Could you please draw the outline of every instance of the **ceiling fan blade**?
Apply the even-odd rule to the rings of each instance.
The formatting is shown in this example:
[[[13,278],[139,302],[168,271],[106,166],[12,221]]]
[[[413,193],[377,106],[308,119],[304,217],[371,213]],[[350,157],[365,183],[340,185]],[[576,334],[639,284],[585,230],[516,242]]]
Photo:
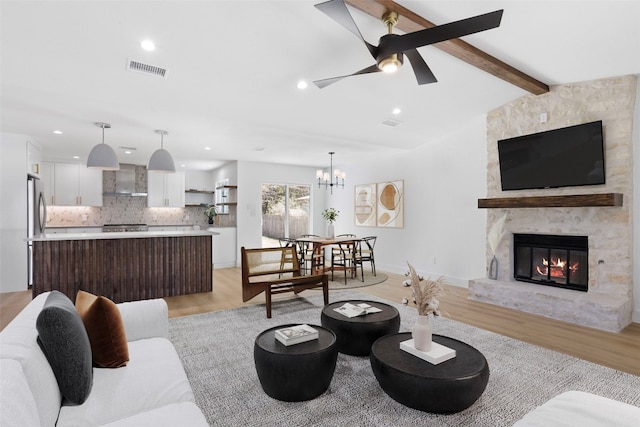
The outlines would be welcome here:
[[[315,5],[316,8],[324,13],[336,22],[357,36],[366,46],[373,57],[376,58],[377,51],[377,47],[370,44],[364,39],[355,23],[343,0],[331,0],[326,2]]]
[[[420,85],[438,82],[435,76],[422,57],[416,49],[412,49],[404,52],[404,54],[409,60],[419,85]]]
[[[390,37],[385,40],[381,40],[379,48],[379,53],[383,58],[394,53],[403,52],[420,47],[468,35],[498,27],[500,25],[503,9],[488,13],[457,21],[394,37]]]
[[[381,71],[375,64],[370,66],[355,73],[348,75],[319,80],[313,82],[317,87],[321,89],[331,84],[341,80],[347,77],[377,72]]]

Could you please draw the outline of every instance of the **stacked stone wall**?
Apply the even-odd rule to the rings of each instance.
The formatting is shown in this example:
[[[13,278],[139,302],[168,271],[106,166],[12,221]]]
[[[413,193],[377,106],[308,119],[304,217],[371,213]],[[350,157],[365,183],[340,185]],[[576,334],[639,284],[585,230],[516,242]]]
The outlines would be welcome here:
[[[470,281],[470,298],[516,308],[526,311],[607,330],[620,330],[630,323],[633,306],[633,276],[632,205],[633,187],[632,138],[634,106],[637,86],[635,75],[601,80],[553,86],[549,93],[537,96],[528,95],[490,112],[487,117],[487,198],[566,195],[600,193],[622,193],[624,200],[622,207],[613,207],[490,209],[487,216],[487,232],[499,218],[506,215],[505,236],[496,252],[499,267],[498,280],[481,279]],[[501,191],[497,144],[499,140],[598,120],[602,120],[605,145],[605,165],[606,181],[604,185],[550,189],[507,191]],[[589,236],[589,289],[587,293],[516,282],[513,276],[513,233],[555,234]],[[487,266],[494,255],[487,246]],[[545,112],[548,120],[542,124],[540,117]]]

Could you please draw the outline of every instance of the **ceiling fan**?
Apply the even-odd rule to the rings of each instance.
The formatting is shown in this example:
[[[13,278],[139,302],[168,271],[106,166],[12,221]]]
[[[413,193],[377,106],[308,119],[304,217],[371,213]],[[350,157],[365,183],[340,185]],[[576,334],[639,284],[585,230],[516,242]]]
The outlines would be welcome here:
[[[437,82],[436,77],[418,52],[416,48],[499,27],[504,10],[500,10],[402,35],[393,34],[393,27],[398,23],[398,13],[391,11],[386,13],[382,16],[382,20],[388,29],[388,33],[381,37],[377,46],[368,43],[361,34],[343,0],[331,0],[314,6],[362,40],[376,62],[375,64],[352,74],[314,81],[316,87],[323,88],[347,77],[383,71],[392,73],[402,66],[405,55],[409,60],[419,85]]]

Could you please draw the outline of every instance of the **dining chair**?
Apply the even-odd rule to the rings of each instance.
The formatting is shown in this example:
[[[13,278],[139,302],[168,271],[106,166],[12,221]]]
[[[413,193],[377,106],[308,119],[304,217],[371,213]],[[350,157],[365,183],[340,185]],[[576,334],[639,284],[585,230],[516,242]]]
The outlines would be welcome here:
[[[355,266],[360,265],[362,282],[364,282],[364,277],[363,264],[366,262],[370,262],[373,276],[376,276],[375,262],[374,255],[374,249],[377,237],[375,236],[369,236],[361,239],[357,242],[355,255],[354,260]]]
[[[299,246],[299,258],[303,274],[314,274],[314,269],[322,268],[323,273],[325,269],[325,264],[324,249],[321,248],[320,253],[315,253],[313,242],[303,240],[297,242]],[[300,239],[311,238],[320,238],[320,235],[310,234],[305,234],[300,236]]]
[[[347,283],[347,272],[349,271],[351,278],[355,277],[356,268],[355,261],[355,241],[338,242],[336,247],[332,248],[331,255],[331,280],[334,281],[334,274],[336,269],[339,268],[344,271],[344,278],[345,286]]]
[[[341,254],[340,249],[337,245],[331,245],[329,249],[331,252],[331,257],[340,257]],[[356,234],[347,233],[342,234],[336,235],[336,238],[356,238]]]

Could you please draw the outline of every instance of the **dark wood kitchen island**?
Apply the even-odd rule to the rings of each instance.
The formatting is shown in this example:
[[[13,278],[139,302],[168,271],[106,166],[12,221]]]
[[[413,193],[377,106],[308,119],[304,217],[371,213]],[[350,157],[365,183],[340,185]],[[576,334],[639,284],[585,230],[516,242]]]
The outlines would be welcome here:
[[[152,231],[130,232],[46,234],[33,238],[33,297],[45,291],[59,290],[74,301],[78,290],[83,290],[93,294],[107,297],[117,303],[122,302],[206,292],[213,290],[212,239],[216,232],[204,230],[183,231]]]

